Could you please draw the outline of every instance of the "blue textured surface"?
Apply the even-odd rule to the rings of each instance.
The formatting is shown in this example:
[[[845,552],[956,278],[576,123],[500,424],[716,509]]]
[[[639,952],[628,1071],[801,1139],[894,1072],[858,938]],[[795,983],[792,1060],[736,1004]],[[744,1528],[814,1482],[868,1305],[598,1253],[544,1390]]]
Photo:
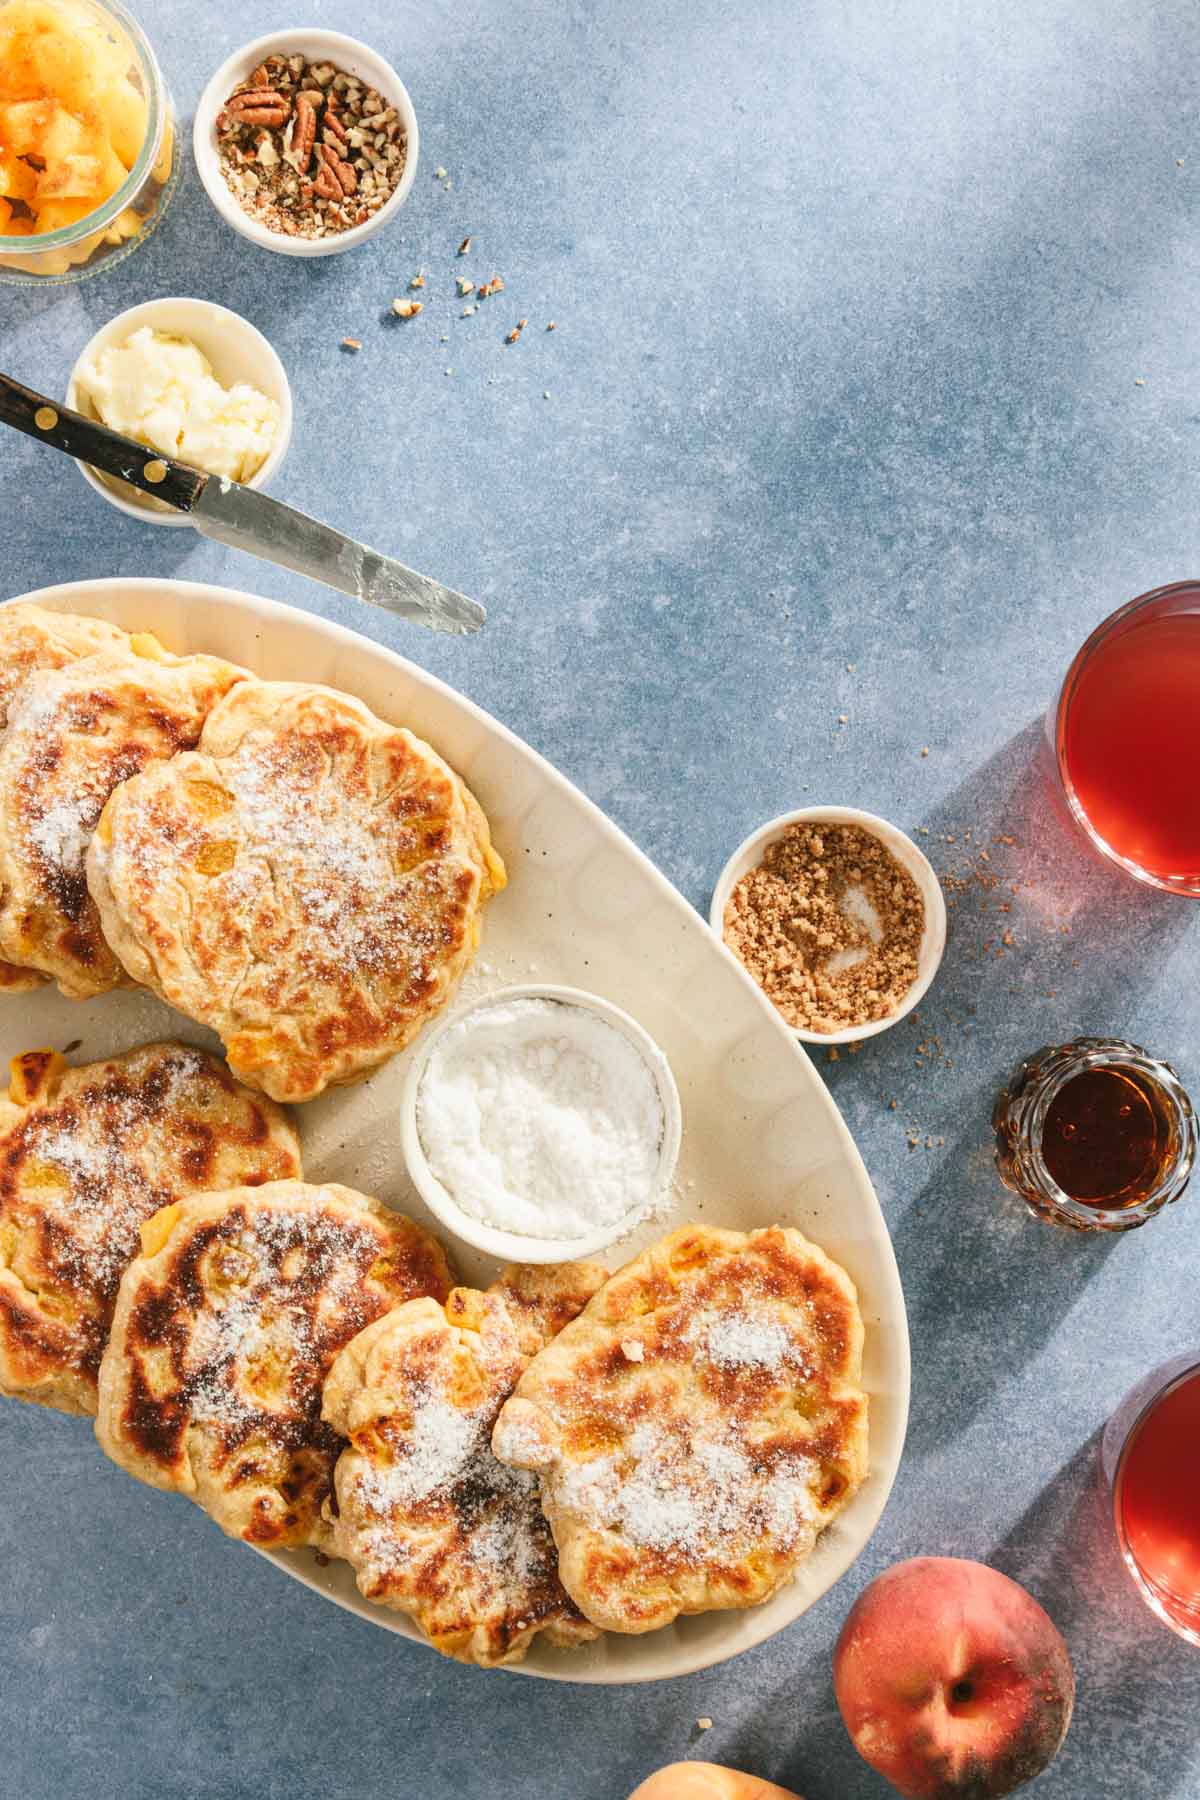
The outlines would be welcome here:
[[[1144,1613],[1120,1570],[1095,1476],[1097,1431],[1131,1380],[1196,1337],[1197,1198],[1124,1241],[1088,1242],[1038,1227],[1001,1195],[990,1169],[987,1119],[996,1085],[1021,1051],[1086,1030],[1127,1034],[1171,1058],[1198,1092],[1196,909],[1138,889],[1093,863],[1054,817],[1035,767],[1039,717],[1075,644],[1115,604],[1162,581],[1195,574],[1200,170],[1194,87],[1200,16],[1187,0],[1012,0],[1011,5],[704,0],[314,4],[307,17],[372,41],[401,68],[422,122],[423,165],[400,221],[362,252],[306,265],[250,249],[217,219],[191,169],[158,236],[120,270],[71,290],[0,290],[4,367],[53,394],[89,333],[121,306],[171,291],[227,301],[273,338],[296,385],[296,440],[275,491],[488,600],[490,628],[472,643],[438,642],[197,540],[126,521],[32,443],[0,443],[5,591],[122,570],[254,586],[376,634],[461,687],[560,764],[702,907],[723,858],[760,819],[810,799],[856,803],[928,832],[938,867],[1002,877],[954,895],[947,963],[922,1015],[824,1070],[864,1152],[893,1231],[913,1324],[914,1390],[909,1449],[883,1525],[854,1572],[792,1630],[734,1664],[662,1687],[587,1691],[462,1670],[340,1614],[219,1538],[200,1513],[111,1471],[81,1423],[9,1404],[0,1407],[0,1724],[5,1790],[32,1800],[112,1792],[126,1800],[417,1796],[616,1800],[659,1762],[705,1754],[797,1786],[809,1800],[880,1800],[886,1788],[854,1755],[833,1706],[828,1654],[847,1605],[869,1576],[903,1555],[946,1552],[986,1558],[1029,1585],[1065,1630],[1080,1676],[1077,1717],[1063,1755],[1035,1791],[1052,1800],[1200,1793],[1200,1658]],[[217,63],[245,37],[296,21],[285,5],[158,0],[142,9],[184,116]],[[502,272],[508,291],[467,321],[453,297],[454,247],[473,233],[472,276]],[[407,327],[383,317],[419,264],[431,271],[424,315]]]

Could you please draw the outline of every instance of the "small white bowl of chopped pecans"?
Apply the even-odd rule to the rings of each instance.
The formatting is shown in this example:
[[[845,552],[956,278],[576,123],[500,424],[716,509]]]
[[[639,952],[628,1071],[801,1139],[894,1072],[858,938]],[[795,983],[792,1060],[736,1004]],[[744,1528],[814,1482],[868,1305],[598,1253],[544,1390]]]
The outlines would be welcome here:
[[[216,71],[198,103],[193,132],[194,159],[207,194],[226,223],[253,244],[286,255],[318,258],[354,248],[385,226],[403,204],[415,179],[419,145],[418,123],[407,91],[393,67],[365,44],[335,31],[303,30],[264,36],[238,50]]]
[[[717,880],[710,905],[710,925],[758,985],[802,1043],[832,1046],[852,1044],[888,1030],[918,1006],[938,971],[945,948],[947,921],[944,895],[936,871],[914,841],[884,818],[855,808],[817,805],[778,816],[750,835],[729,858]]]

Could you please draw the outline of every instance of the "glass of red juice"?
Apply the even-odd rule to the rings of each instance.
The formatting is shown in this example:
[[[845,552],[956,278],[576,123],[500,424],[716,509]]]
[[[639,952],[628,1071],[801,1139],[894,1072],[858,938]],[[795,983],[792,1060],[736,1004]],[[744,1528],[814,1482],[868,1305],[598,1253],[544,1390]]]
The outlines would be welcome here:
[[[1164,585],[1126,604],[1102,623],[1080,649],[1066,676],[1052,721],[1057,769],[1069,808],[1097,849],[1141,881],[1189,897],[1200,897],[1200,581]]]
[[[1200,1648],[1200,1352],[1192,1351],[1160,1366],[1128,1393],[1105,1429],[1101,1460],[1111,1489],[1115,1528],[1121,1554],[1144,1600],[1157,1617],[1188,1642]]]

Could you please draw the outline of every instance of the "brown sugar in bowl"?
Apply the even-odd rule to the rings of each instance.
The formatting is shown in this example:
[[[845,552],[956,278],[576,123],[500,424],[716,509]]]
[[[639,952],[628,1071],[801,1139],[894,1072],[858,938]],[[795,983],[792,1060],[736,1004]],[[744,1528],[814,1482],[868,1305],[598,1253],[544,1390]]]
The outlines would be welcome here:
[[[850,807],[816,806],[793,811],[773,818],[748,837],[728,859],[715,884],[710,909],[710,924],[715,934],[724,942],[726,908],[737,882],[762,862],[765,852],[794,825],[858,827],[877,838],[916,883],[924,905],[924,926],[918,951],[915,978],[896,1006],[888,1015],[829,1031],[789,1025],[799,1042],[830,1046],[857,1042],[888,1030],[920,1003],[935,977],[945,949],[946,913],[943,893],[935,871],[918,846],[902,831],[877,815]]]

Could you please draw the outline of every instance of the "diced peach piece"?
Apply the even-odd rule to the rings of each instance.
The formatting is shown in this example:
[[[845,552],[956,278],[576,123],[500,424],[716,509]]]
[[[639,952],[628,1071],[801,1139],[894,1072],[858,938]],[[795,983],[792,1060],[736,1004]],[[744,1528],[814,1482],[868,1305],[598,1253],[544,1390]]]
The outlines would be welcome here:
[[[133,167],[142,148],[147,128],[147,106],[143,97],[123,76],[109,87],[103,99],[102,110],[112,147],[127,171]]]
[[[11,200],[30,201],[35,193],[38,175],[31,165],[16,155],[7,155],[0,150],[0,194]]]
[[[73,154],[85,152],[91,148],[87,134],[82,120],[58,101],[50,101],[52,110],[36,152],[49,166]]]
[[[36,196],[39,203],[47,200],[77,198],[85,198],[92,202],[93,208],[104,191],[104,171],[100,157],[86,155],[72,154],[58,159],[47,167],[37,179]]]
[[[41,98],[0,102],[0,139],[7,153],[19,156],[30,154],[42,154],[41,148],[55,112],[59,110],[53,101]]]
[[[65,198],[48,201],[39,206],[35,222],[31,223],[31,230],[39,235],[59,230],[78,223],[96,210],[97,203],[94,199]]]

